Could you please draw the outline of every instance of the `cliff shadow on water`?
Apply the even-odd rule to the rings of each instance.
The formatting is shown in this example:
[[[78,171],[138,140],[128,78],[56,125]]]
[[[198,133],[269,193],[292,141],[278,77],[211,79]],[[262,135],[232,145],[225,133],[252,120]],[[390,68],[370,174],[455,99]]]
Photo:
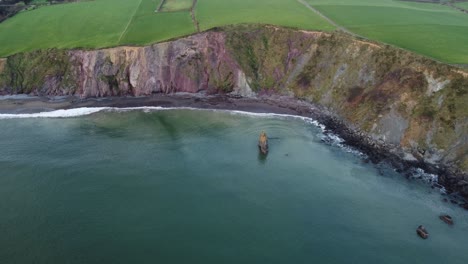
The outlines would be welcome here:
[[[354,138],[369,145],[369,149],[383,147],[388,155],[405,163],[421,167],[439,174],[439,181],[450,191],[457,191],[468,198],[468,146],[467,141],[468,121],[468,71],[444,64],[387,45],[362,40],[343,33],[327,33],[287,29],[270,26],[234,26],[217,29],[172,41],[144,47],[121,47],[99,50],[44,50],[14,55],[0,61],[0,94],[26,93],[36,95],[75,95],[82,98],[114,96],[149,96],[156,93],[170,93],[181,92],[196,93],[203,91],[209,94],[232,94],[251,97],[286,96],[303,100],[323,107],[332,118],[323,121],[331,126],[341,122]]]

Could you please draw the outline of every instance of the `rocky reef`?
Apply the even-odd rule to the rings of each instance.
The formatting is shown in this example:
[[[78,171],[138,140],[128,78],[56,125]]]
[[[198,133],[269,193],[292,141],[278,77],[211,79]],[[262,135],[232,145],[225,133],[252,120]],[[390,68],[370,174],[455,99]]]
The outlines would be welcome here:
[[[385,146],[393,154],[408,162],[424,167],[430,167],[439,174],[439,182],[452,191],[457,191],[468,198],[468,109],[468,71],[436,62],[409,52],[382,44],[361,40],[343,33],[330,33],[303,31],[266,26],[237,26],[217,29],[165,43],[160,43],[145,47],[121,47],[99,50],[42,50],[14,55],[0,61],[0,94],[75,95],[82,98],[114,96],[147,96],[155,93],[194,92],[204,91],[209,94],[227,93],[250,97],[279,95],[293,97],[321,106],[335,118],[373,144]]]

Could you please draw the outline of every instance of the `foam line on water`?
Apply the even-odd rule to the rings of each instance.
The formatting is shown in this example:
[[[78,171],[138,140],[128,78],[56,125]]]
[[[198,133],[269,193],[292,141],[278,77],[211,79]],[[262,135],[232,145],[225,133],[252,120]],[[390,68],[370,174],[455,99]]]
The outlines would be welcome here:
[[[251,116],[266,117],[275,117],[298,118],[318,125],[318,122],[317,122],[311,118],[294,115],[285,114],[267,113],[259,113],[235,110],[213,109],[207,109],[188,107],[152,107],[145,106],[141,107],[127,107],[123,108],[109,107],[87,107],[68,109],[62,109],[50,111],[41,112],[37,113],[19,114],[0,114],[0,119],[29,118],[60,118],[75,117],[87,115],[95,113],[102,111],[107,111],[124,112],[128,111],[141,110],[147,112],[153,111],[168,110],[191,110],[206,111],[225,112],[233,114],[238,114]]]
[[[20,114],[0,114],[0,119],[15,119],[38,118],[65,118],[85,116],[88,115],[103,111],[129,111],[140,110],[144,111],[161,110],[165,110],[167,108],[157,107],[131,107],[125,108],[103,107],[83,107],[81,108],[65,109],[61,109],[52,111],[48,111],[36,113]]]
[[[85,107],[86,108],[79,108],[71,109],[63,110],[65,109],[44,112],[24,114],[0,114],[0,119],[16,119],[37,118],[60,118],[75,117],[88,115],[108,109],[109,108],[103,107],[93,107],[89,108]]]

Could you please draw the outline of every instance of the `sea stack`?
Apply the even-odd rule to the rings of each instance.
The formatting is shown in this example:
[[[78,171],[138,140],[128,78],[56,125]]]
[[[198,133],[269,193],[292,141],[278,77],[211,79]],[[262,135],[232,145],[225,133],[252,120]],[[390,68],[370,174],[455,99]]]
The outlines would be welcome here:
[[[259,150],[263,155],[267,155],[268,153],[268,138],[266,133],[265,132],[261,132],[259,139],[259,143],[258,144]]]

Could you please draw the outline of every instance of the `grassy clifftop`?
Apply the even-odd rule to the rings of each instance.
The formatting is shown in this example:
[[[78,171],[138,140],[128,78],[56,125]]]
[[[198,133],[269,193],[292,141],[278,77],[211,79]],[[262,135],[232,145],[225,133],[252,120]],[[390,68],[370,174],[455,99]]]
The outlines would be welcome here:
[[[100,48],[124,45],[145,45],[192,34],[197,31],[196,22],[192,19],[192,10],[185,5],[178,6],[176,2],[169,0],[156,12],[162,0],[93,0],[53,6],[42,7],[36,10],[23,12],[0,24],[0,58],[20,52],[52,48]],[[295,0],[239,0],[235,1],[221,0],[199,0],[193,10],[193,14],[200,22],[200,28],[205,29],[228,24],[253,23],[272,24],[309,29],[322,30],[331,30],[335,28],[316,14],[306,10]]]
[[[228,25],[247,24],[267,24],[299,29],[329,32],[338,29],[352,32],[366,38],[394,45],[444,62],[456,64],[468,64],[468,15],[456,9],[438,4],[391,0],[238,0],[168,0],[164,2],[160,0],[93,0],[43,7],[30,11],[22,12],[0,24],[0,58],[21,52],[53,48],[78,48],[91,49],[129,45],[147,45],[189,35],[197,32]]]
[[[344,28],[361,36],[393,45],[434,58],[438,60],[451,63],[468,64],[468,19],[468,15],[448,6],[434,3],[411,1],[387,0],[306,0],[312,6]]]

